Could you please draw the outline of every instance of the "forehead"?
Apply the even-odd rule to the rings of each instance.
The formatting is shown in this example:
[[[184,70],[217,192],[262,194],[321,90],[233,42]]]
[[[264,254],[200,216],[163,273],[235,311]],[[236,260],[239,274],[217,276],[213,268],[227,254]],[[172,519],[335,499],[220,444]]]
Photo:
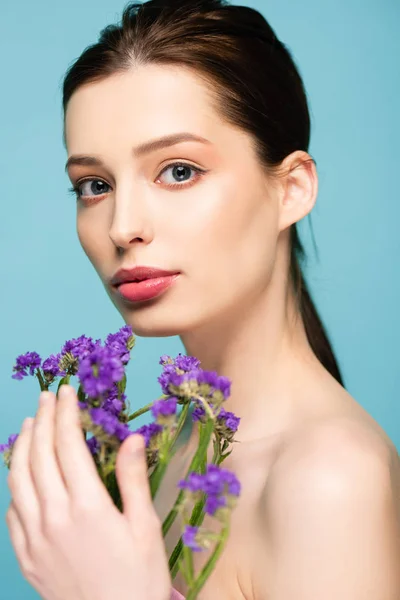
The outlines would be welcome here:
[[[114,74],[100,81],[86,84],[78,88],[73,94],[67,106],[65,122],[67,145],[80,146],[81,138],[96,140],[100,136],[112,136],[124,133],[128,133],[139,141],[152,137],[166,135],[172,131],[191,130],[207,137],[207,130],[225,126],[213,108],[211,95],[203,80],[188,69],[172,66],[146,65],[122,73]]]

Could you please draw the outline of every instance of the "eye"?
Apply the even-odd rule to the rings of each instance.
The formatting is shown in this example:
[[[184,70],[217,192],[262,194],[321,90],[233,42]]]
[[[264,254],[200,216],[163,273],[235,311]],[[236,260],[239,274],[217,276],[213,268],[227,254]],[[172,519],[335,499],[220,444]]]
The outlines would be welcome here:
[[[171,170],[171,175],[164,184],[168,188],[188,187],[197,181],[200,177],[206,173],[206,171],[186,163],[178,162],[176,163],[172,163],[164,168],[161,172],[156,181],[158,181],[163,174]],[[190,171],[192,171],[196,174],[195,177],[190,178]]]
[[[194,184],[200,177],[204,175],[207,171],[186,163],[176,162],[166,166],[159,175],[156,181],[157,183],[163,174],[171,170],[172,182],[166,178],[168,182],[164,182],[164,186],[168,188],[187,188]],[[102,196],[110,192],[111,186],[102,180],[94,177],[79,181],[69,189],[69,192],[75,195],[78,200],[82,200],[85,205],[93,204],[97,201],[98,197]],[[190,177],[191,170],[196,176]]]
[[[77,196],[77,199],[85,197],[85,198],[90,198],[94,197],[90,195],[90,191],[96,196],[100,196],[108,193],[111,188],[108,184],[103,181],[99,179],[91,178],[85,179],[87,180],[82,180],[70,188],[69,191]]]

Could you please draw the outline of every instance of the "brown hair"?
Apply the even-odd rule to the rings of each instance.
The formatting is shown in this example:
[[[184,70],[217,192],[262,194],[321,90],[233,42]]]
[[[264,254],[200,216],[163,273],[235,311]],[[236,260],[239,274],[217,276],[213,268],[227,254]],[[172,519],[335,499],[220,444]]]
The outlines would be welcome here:
[[[226,0],[151,0],[144,3],[129,3],[124,10],[120,24],[108,26],[101,31],[98,42],[88,47],[67,71],[63,84],[63,99],[64,119],[68,102],[75,90],[84,84],[101,80],[115,73],[129,70],[133,65],[158,64],[186,66],[196,72],[209,87],[217,111],[228,123],[241,128],[252,136],[256,152],[262,166],[272,175],[276,174],[283,159],[296,150],[308,151],[310,136],[310,118],[306,94],[303,83],[290,51],[278,38],[265,18],[257,11],[247,7],[230,5]],[[327,370],[343,385],[342,377],[324,326],[312,300],[301,266],[305,253],[295,223],[290,230],[291,248],[290,277],[300,315],[303,320],[308,339],[314,353]]]

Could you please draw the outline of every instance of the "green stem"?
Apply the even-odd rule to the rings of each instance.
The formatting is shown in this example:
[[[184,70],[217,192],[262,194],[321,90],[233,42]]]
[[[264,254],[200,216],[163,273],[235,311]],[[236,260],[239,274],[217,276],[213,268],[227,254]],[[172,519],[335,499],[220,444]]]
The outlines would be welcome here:
[[[190,526],[200,526],[203,522],[205,515],[203,510],[205,503],[205,497],[204,497],[196,503],[193,509],[190,521]],[[172,580],[175,577],[179,568],[178,562],[177,562],[184,548],[184,546],[181,537],[171,555],[169,563],[171,575]]]
[[[173,551],[169,560],[169,566],[172,580],[176,575],[180,567],[178,560],[183,550],[183,546],[182,539],[180,538]],[[203,510],[205,503],[205,496],[202,500],[198,501],[193,510],[190,522],[191,526],[201,526],[204,520],[205,514]],[[179,505],[181,503],[184,490],[181,490],[173,510],[169,514],[163,524],[163,536],[164,538],[173,522],[178,511]],[[212,460],[212,463],[219,465],[223,462],[224,458],[221,454],[220,442],[221,441],[217,433],[215,432],[216,439],[214,441],[214,452]],[[196,464],[194,458],[185,477],[195,468],[199,468],[201,471],[205,471],[206,463],[206,457],[202,457],[204,458],[203,464],[200,463]]]
[[[200,433],[199,436],[199,445],[195,454],[187,471],[185,478],[193,471],[199,472],[199,469],[203,471],[207,460],[207,452],[209,444],[214,428],[214,421],[210,418],[205,425],[199,422]],[[181,537],[169,558],[169,567],[173,579],[176,574],[179,567],[177,562],[183,548]],[[184,489],[180,494],[174,507],[167,517],[163,524],[163,536],[167,532],[176,516],[176,505],[181,502]],[[198,524],[205,500],[203,499],[195,504],[190,521],[191,525],[195,526]],[[204,518],[204,514],[201,521],[201,523]]]
[[[200,401],[209,417],[214,421],[216,420],[216,417],[213,411],[206,400],[202,396],[198,395],[193,395],[192,398],[194,398]]]
[[[207,450],[212,433],[208,436],[208,431],[206,431],[207,439],[205,436],[205,426],[202,427],[200,421],[198,425],[200,428],[199,441],[199,445],[195,454],[193,457],[191,462],[184,477],[185,480],[192,471],[196,471],[200,468],[201,462]],[[173,523],[178,513],[178,509],[182,502],[184,496],[185,490],[181,489],[179,493],[174,505],[164,521],[162,527],[163,537],[165,537]],[[205,447],[205,453],[204,450],[204,445]]]
[[[169,463],[168,456],[168,452],[169,446],[168,446],[164,455],[159,461],[154,470],[151,474],[149,480],[151,495],[152,500],[154,500],[156,494],[167,469]]]
[[[223,529],[221,533],[221,537],[214,550],[214,551],[205,565],[202,570],[198,577],[195,581],[193,585],[188,591],[185,600],[195,600],[197,597],[199,592],[204,585],[214,568],[216,563],[220,556],[224,548],[227,539],[229,535],[229,523]]]
[[[71,375],[69,374],[67,374],[67,375],[61,378],[58,385],[57,390],[56,396],[57,394],[57,397],[61,386],[65,384],[69,384],[70,379]]]
[[[185,424],[188,412],[190,408],[190,402],[187,402],[184,406],[182,410],[179,418],[177,427],[173,437],[173,443],[174,445],[179,436]]]
[[[141,408],[130,415],[128,416],[127,421],[128,421],[132,420],[149,411],[151,408],[153,404],[153,402],[150,402],[150,403]]]
[[[84,392],[82,386],[82,384],[80,384],[78,388],[77,393],[78,401],[81,402],[86,402],[87,400]]]
[[[41,391],[47,391],[48,389],[48,385],[44,380],[41,372],[40,369],[37,369],[36,371],[36,375],[38,379]]]
[[[152,499],[154,499],[163,478],[171,458],[172,451],[175,445],[179,435],[184,425],[190,405],[189,401],[184,407],[179,417],[176,429],[172,437],[167,443],[164,451],[157,465],[151,474],[149,480]]]
[[[180,490],[180,491],[174,505],[165,519],[163,523],[162,528],[163,537],[165,537],[173,523],[179,511],[179,507],[181,506],[184,494],[184,490]]]
[[[186,582],[189,587],[193,586],[195,582],[194,575],[193,554],[191,549],[186,546],[183,546],[183,555],[185,568],[184,570],[186,574]]]
[[[187,403],[179,416],[177,427],[171,439],[166,442],[165,448],[163,448],[163,452],[160,456],[160,459],[156,467],[150,476],[150,490],[152,499],[154,499],[166,471],[171,458],[171,452],[173,449],[184,424],[190,405],[191,404]]]
[[[126,388],[127,378],[125,371],[123,377],[117,384],[118,392],[118,398],[120,399],[122,394],[124,393]]]
[[[134,419],[149,411],[155,402],[153,401],[143,407],[139,409],[127,417],[127,421],[133,420]],[[168,396],[164,394],[159,398],[157,399],[163,399],[168,397]]]
[[[172,580],[174,579],[179,569],[179,564],[178,560],[182,552],[183,546],[182,538],[180,538],[177,543],[169,559],[169,568]]]

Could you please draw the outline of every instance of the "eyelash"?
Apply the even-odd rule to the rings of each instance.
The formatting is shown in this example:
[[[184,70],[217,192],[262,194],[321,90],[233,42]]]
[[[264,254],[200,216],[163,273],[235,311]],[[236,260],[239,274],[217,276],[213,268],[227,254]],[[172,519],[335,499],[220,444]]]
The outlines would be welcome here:
[[[168,169],[172,167],[180,167],[178,166],[188,167],[197,173],[197,177],[187,183],[179,184],[180,183],[172,184],[163,184],[168,188],[187,188],[194,184],[200,177],[204,175],[207,171],[194,166],[188,163],[180,162],[175,162],[165,166],[158,176],[157,179]],[[100,178],[96,177],[88,177],[80,180],[74,185],[68,189],[68,192],[76,196],[77,201],[87,198],[84,202],[85,205],[90,205],[98,201],[98,198],[103,196],[108,192],[94,196],[79,196],[79,188],[84,182],[91,181],[101,181],[107,185],[109,185]]]

